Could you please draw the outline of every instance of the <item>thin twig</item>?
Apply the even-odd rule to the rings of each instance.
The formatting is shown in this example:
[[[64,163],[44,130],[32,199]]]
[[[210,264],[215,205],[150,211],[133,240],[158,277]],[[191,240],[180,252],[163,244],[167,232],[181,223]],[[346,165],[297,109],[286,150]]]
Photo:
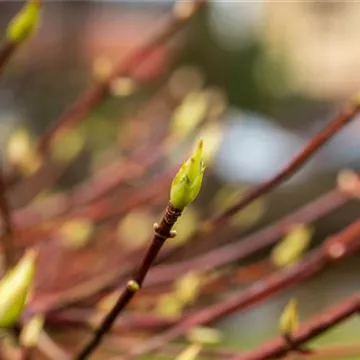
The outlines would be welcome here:
[[[15,43],[8,40],[6,40],[1,44],[0,49],[0,77],[4,71],[6,66],[12,55],[15,51],[18,45]]]
[[[0,209],[3,225],[3,229],[1,237],[1,244],[4,250],[5,264],[6,269],[11,268],[15,263],[14,235],[13,225],[12,222],[11,213],[5,192],[5,186],[3,176],[0,171]]]
[[[354,119],[360,110],[360,105],[359,103],[352,104],[331,121],[325,128],[313,137],[305,147],[280,171],[267,181],[249,190],[238,203],[232,206],[222,213],[214,217],[211,222],[213,226],[217,226],[255,200],[279,185],[286,180],[308,161],[320,148],[343,128]]]
[[[311,277],[327,266],[344,258],[352,254],[360,249],[360,220],[358,220],[336,235],[331,237],[327,240],[317,249],[313,251],[301,261],[292,267],[285,268],[257,282],[242,292],[217,304],[208,307],[186,318],[178,324],[161,334],[152,338],[131,351],[131,355],[141,355],[158,349],[165,344],[183,335],[188,331],[195,326],[207,324],[229,315],[237,311],[253,306],[259,302],[266,299],[287,288],[303,281]]]
[[[315,317],[306,323],[293,333],[291,335],[292,343],[297,346],[299,346],[316,337],[349,317],[360,310],[360,292],[341,302]],[[229,358],[229,360],[259,360],[276,359],[292,351],[282,337],[277,337],[251,352],[245,355],[237,355]]]
[[[146,275],[164,243],[169,238],[176,235],[171,231],[173,226],[183,211],[176,209],[169,203],[166,209],[160,224],[155,224],[154,229],[155,233],[149,249],[148,249],[138,270],[133,279],[128,282],[124,290],[118,299],[115,305],[112,309],[106,316],[104,320],[96,330],[93,337],[85,346],[77,356],[76,360],[84,360],[95,350],[105,335],[110,329],[118,316],[125,308],[142,285]]]

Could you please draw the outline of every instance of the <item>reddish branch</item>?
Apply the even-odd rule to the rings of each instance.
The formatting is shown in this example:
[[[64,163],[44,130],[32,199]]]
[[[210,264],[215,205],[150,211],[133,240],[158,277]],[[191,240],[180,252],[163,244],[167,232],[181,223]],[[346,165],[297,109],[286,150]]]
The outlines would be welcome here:
[[[172,231],[173,226],[183,211],[176,209],[169,203],[159,225],[154,226],[154,235],[150,246],[146,253],[138,270],[132,279],[128,283],[112,309],[106,316],[98,328],[95,330],[94,335],[77,356],[76,360],[85,360],[94,351],[108,331],[109,331],[119,315],[125,308],[137,292],[141,287],[148,271],[156,258],[165,241],[169,238],[176,236]]]
[[[217,226],[261,196],[278,186],[292,175],[301,167],[329,140],[350,122],[353,120],[360,110],[360,104],[355,103],[351,105],[336,117],[305,146],[303,150],[298,153],[284,168],[273,177],[267,181],[249,190],[238,203],[232,206],[222,213],[214,217],[211,222],[213,226]]]
[[[102,82],[94,85],[83,93],[55,122],[51,128],[43,134],[39,142],[38,147],[41,153],[45,155],[53,139],[61,133],[67,131],[74,126],[83,118],[98,106],[103,99],[108,95],[109,86],[114,78],[131,76],[133,71],[140,65],[145,62],[152,53],[157,49],[158,45],[163,43],[180,31],[188,22],[192,17],[180,17],[172,15],[160,31],[152,35],[148,41],[125,57],[109,78]],[[193,15],[205,4],[205,1],[199,0],[193,0],[195,5]]]
[[[313,222],[327,215],[347,203],[351,198],[338,189],[334,189],[307,204],[306,204],[277,222],[269,226],[234,243],[231,243],[215,249],[191,259],[172,264],[159,265],[150,270],[147,280],[147,285],[157,285],[164,282],[172,281],[185,272],[192,270],[206,271],[223,266],[235,261],[239,261],[273,244],[290,229],[292,225],[302,223],[308,223]]]
[[[311,202],[301,207],[276,223],[265,228],[235,243],[228,244],[189,260],[185,260],[177,263],[165,265],[160,265],[150,270],[147,276],[147,286],[159,285],[159,284],[172,281],[188,271],[193,270],[206,271],[223,266],[232,262],[240,260],[274,243],[283,235],[284,235],[293,224],[313,222],[337,209],[349,201],[350,197],[337,189],[334,189]],[[112,276],[104,276],[102,280],[96,282],[96,286],[81,286],[80,291],[76,288],[67,290],[53,297],[44,299],[40,297],[35,297],[29,307],[34,307],[39,311],[54,311],[74,304],[90,296],[90,292],[94,295],[107,289],[111,289],[120,278],[129,273],[129,269],[126,270],[123,263],[120,270],[116,271]],[[134,206],[140,206],[145,201],[151,201],[153,197],[160,195],[165,183],[173,176],[169,171],[169,177],[167,176],[162,180],[155,179],[154,187],[151,185],[141,191],[134,197],[127,199],[121,206],[116,209],[116,214],[119,215],[132,210]],[[85,209],[87,216],[95,217],[98,212],[99,208],[95,205],[92,211],[90,207]],[[23,217],[18,217],[19,225]],[[81,215],[86,215],[82,211]]]
[[[358,293],[353,296],[341,302],[327,310],[321,314],[316,316],[293,333],[291,334],[292,348],[282,337],[278,337],[272,340],[255,350],[247,354],[230,357],[231,360],[262,360],[278,358],[285,355],[293,349],[294,347],[299,346],[314,338],[343,321],[352,315],[360,311],[360,293]]]
[[[360,105],[356,103],[350,105],[331,121],[326,127],[313,137],[295,157],[283,168],[271,178],[263,183],[250,189],[243,196],[237,203],[225,210],[225,211],[203,223],[185,246],[191,247],[193,242],[212,231],[218,231],[221,227],[226,225],[229,219],[236,213],[242,210],[255,200],[268,193],[289,178],[304,165],[310,160],[313,155],[344,127],[353,120],[354,120],[360,109]],[[163,258],[168,256],[174,250],[171,250],[167,253],[164,252]]]
[[[201,310],[195,314],[188,317],[172,328],[160,335],[156,336],[133,350],[131,354],[140,355],[159,349],[165,344],[183,335],[193,327],[210,323],[229,315],[237,311],[253,306],[261,301],[266,299],[287,288],[303,281],[316,274],[329,265],[353,254],[360,249],[360,220],[351,224],[347,228],[336,235],[331,237],[326,241],[317,249],[313,251],[305,258],[293,267],[285,268],[255,283],[241,293],[212,306]]]

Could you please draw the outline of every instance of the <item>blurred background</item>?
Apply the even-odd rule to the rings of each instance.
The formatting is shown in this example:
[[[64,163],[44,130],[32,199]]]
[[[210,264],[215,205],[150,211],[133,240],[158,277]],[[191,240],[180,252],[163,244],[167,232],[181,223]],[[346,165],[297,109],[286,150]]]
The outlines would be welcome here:
[[[360,88],[360,3],[347,1],[275,1],[237,2],[214,0],[178,35],[169,43],[162,45],[133,73],[132,79],[118,79],[111,84],[112,97],[108,99],[80,124],[80,134],[85,139],[78,157],[44,195],[60,193],[82,183],[103,164],[131,153],[132,149],[153,146],[164,134],[169,125],[186,132],[175,120],[188,115],[196,120],[206,100],[210,119],[206,124],[205,144],[208,135],[211,152],[204,186],[200,198],[192,209],[186,227],[191,230],[195,219],[202,219],[223,209],[231,196],[267,179],[288,162],[297,151],[343,107]],[[145,41],[150,34],[163,26],[173,5],[171,1],[150,1],[110,1],[44,2],[43,22],[36,35],[17,52],[0,84],[0,143],[5,167],[15,135],[24,132],[35,139],[49,127],[60,113],[92,82],[105,74],[127,54]],[[325,147],[299,172],[270,195],[256,202],[235,218],[230,232],[235,240],[270,223],[335,186],[339,171],[346,169],[358,170],[360,163],[360,119],[353,122]],[[305,319],[359,289],[360,257],[356,255],[298,286],[250,310],[223,320],[217,325],[223,333],[223,345],[238,349],[251,348],[277,333],[278,317],[290,297],[295,296],[299,299],[301,319]],[[148,227],[161,212],[164,202],[160,201],[154,208],[142,207],[114,221],[120,251],[141,247],[147,239]],[[359,205],[354,201],[314,224],[313,247],[358,217]],[[359,341],[360,318],[354,318],[319,338],[316,343],[332,344]],[[183,159],[194,140],[192,136],[177,148],[136,185],[141,188],[159,172]],[[56,279],[80,280],[85,270],[80,265],[70,274],[62,275],[66,254],[54,260],[52,275],[40,286],[56,288]],[[20,2],[2,1],[0,5],[0,25],[3,29],[20,6]],[[199,244],[193,250],[195,254],[227,242],[228,231],[223,238]],[[97,254],[93,255],[101,270],[107,262]],[[152,105],[146,111],[145,117],[138,111],[150,100]],[[190,255],[185,251],[177,254],[174,259],[183,259]],[[267,250],[253,258],[258,259],[268,256]],[[139,227],[137,235],[130,230],[135,225]],[[240,290],[242,285],[234,285],[233,291]]]

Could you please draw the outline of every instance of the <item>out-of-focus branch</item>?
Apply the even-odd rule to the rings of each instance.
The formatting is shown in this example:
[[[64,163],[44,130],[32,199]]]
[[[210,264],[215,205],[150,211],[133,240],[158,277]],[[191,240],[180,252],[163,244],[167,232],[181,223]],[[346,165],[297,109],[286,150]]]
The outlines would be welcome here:
[[[42,353],[48,357],[53,360],[70,360],[71,356],[68,354],[55,343],[45,331],[43,331],[40,335],[39,341],[37,347]]]
[[[150,270],[147,279],[147,286],[159,285],[163,283],[172,281],[188,271],[193,270],[206,271],[220,267],[235,261],[240,260],[274,243],[294,224],[313,222],[328,214],[347,203],[352,198],[338,189],[333,189],[327,193],[307,204],[306,204],[277,222],[237,242],[226,245],[191,259],[172,264],[163,265],[159,265]],[[95,294],[108,288],[122,277],[127,274],[128,270],[126,270],[123,263],[121,274],[117,270],[118,276],[115,272],[112,276],[103,276],[102,280],[96,282],[96,286],[82,286],[73,290],[69,289],[50,298],[45,299],[39,298],[33,299],[34,303],[32,303],[38,311],[44,312],[57,310],[73,304],[84,298],[89,297],[90,293]],[[154,186],[150,185],[135,196],[128,199],[115,211],[117,215],[133,210],[133,206],[138,206],[149,200],[154,196],[160,195],[165,184],[169,179],[167,175],[163,180],[155,179]],[[75,214],[90,216],[94,218],[98,211],[96,203],[91,206],[86,208]],[[23,217],[18,217],[19,225]],[[170,171],[168,176],[173,176]]]
[[[206,2],[202,0],[191,0],[193,5],[191,9],[185,16],[180,16],[174,12],[169,18],[161,30],[154,34],[150,35],[149,39],[144,44],[127,55],[116,68],[112,75],[108,77],[105,81],[96,84],[87,90],[71,105],[65,110],[48,130],[44,133],[39,141],[38,146],[41,153],[45,155],[50,145],[57,137],[66,132],[73,127],[83,118],[98,106],[103,99],[107,96],[110,83],[116,78],[130,76],[134,70],[145,61],[156,50],[158,45],[163,43],[180,31],[188,22],[192,17]]]
[[[195,326],[207,324],[229,315],[235,312],[252,306],[280,292],[313,276],[326,267],[331,264],[347,257],[360,249],[360,220],[351,224],[347,228],[336,235],[332,236],[317,249],[313,251],[305,258],[294,266],[283,269],[255,283],[239,294],[234,296],[219,303],[208,307],[186,318],[178,324],[161,334],[140,345],[130,352],[134,355],[141,355],[158,349],[165,344],[179,337]]]
[[[273,244],[282,236],[287,232],[292,225],[302,223],[311,223],[327,215],[350,201],[351,197],[343,192],[339,189],[333,189],[327,193],[308,203],[271,225],[234,243],[231,243],[215,249],[191,259],[172,264],[159,265],[150,270],[147,282],[147,285],[157,285],[164,282],[172,281],[185,272],[192,270],[207,271],[215,268],[220,267],[235,261],[239,261]]]
[[[229,219],[236,213],[243,209],[255,200],[268,193],[280,185],[309,161],[315,153],[343,128],[354,119],[359,112],[360,106],[357,102],[355,102],[342,111],[323,129],[312,138],[296,156],[292,158],[288,164],[268,180],[261,184],[250,189],[242,197],[238,202],[221,213],[204,222],[193,235],[188,243],[183,246],[187,247],[191,247],[193,242],[212,231],[217,231],[227,224]],[[166,255],[165,251],[161,259],[165,258],[175,250],[171,250]]]
[[[255,200],[279,185],[286,180],[300,168],[329,140],[354,119],[360,110],[360,104],[354,103],[345,109],[307,143],[305,147],[282,169],[267,181],[249,190],[238,203],[232,206],[222,213],[216,216],[211,220],[211,224],[216,227],[234,214],[242,209]]]
[[[360,344],[350,344],[350,345],[323,347],[325,348],[317,348],[310,354],[292,354],[285,357],[285,360],[328,360],[333,359],[338,360],[339,358],[343,359],[344,358],[358,358],[360,355]]]
[[[4,71],[5,68],[12,55],[15,51],[17,47],[17,44],[8,40],[5,40],[5,42],[1,44],[0,49],[0,77]]]
[[[15,263],[14,233],[10,210],[8,202],[6,197],[5,190],[5,186],[3,176],[0,171],[0,209],[3,226],[1,238],[1,244],[4,250],[5,258],[5,263],[6,269],[11,268]]]
[[[282,337],[278,337],[249,353],[244,355],[237,355],[229,358],[229,360],[262,360],[278,358],[283,356],[292,351],[294,347],[299,346],[316,337],[356,313],[360,311],[360,292],[341,302],[322,313],[316,316],[291,334],[291,347]],[[316,349],[313,354],[308,356],[316,356]],[[307,358],[305,355],[303,358]]]

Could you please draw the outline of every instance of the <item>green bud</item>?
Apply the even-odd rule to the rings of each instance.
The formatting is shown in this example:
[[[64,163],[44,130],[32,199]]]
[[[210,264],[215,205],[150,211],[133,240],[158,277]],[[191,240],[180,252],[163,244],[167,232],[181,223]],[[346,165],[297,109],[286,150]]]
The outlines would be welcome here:
[[[8,26],[6,35],[8,40],[14,43],[19,43],[26,40],[36,29],[39,23],[40,13],[40,0],[29,0],[24,6],[12,20]]]
[[[28,250],[16,266],[6,274],[0,282],[0,328],[8,328],[15,324],[22,312],[25,306],[27,298],[31,289],[35,271],[35,265],[37,254],[35,250]]]
[[[280,317],[279,326],[280,332],[284,335],[288,335],[290,334],[297,329],[298,325],[298,309],[297,300],[295,299],[291,299],[285,308],[283,312]]]
[[[203,163],[202,153],[203,147],[203,142],[204,141],[200,140],[192,156],[183,164],[173,180],[170,191],[170,201],[173,206],[177,209],[181,210],[183,209],[195,200],[200,191],[205,167]]]

